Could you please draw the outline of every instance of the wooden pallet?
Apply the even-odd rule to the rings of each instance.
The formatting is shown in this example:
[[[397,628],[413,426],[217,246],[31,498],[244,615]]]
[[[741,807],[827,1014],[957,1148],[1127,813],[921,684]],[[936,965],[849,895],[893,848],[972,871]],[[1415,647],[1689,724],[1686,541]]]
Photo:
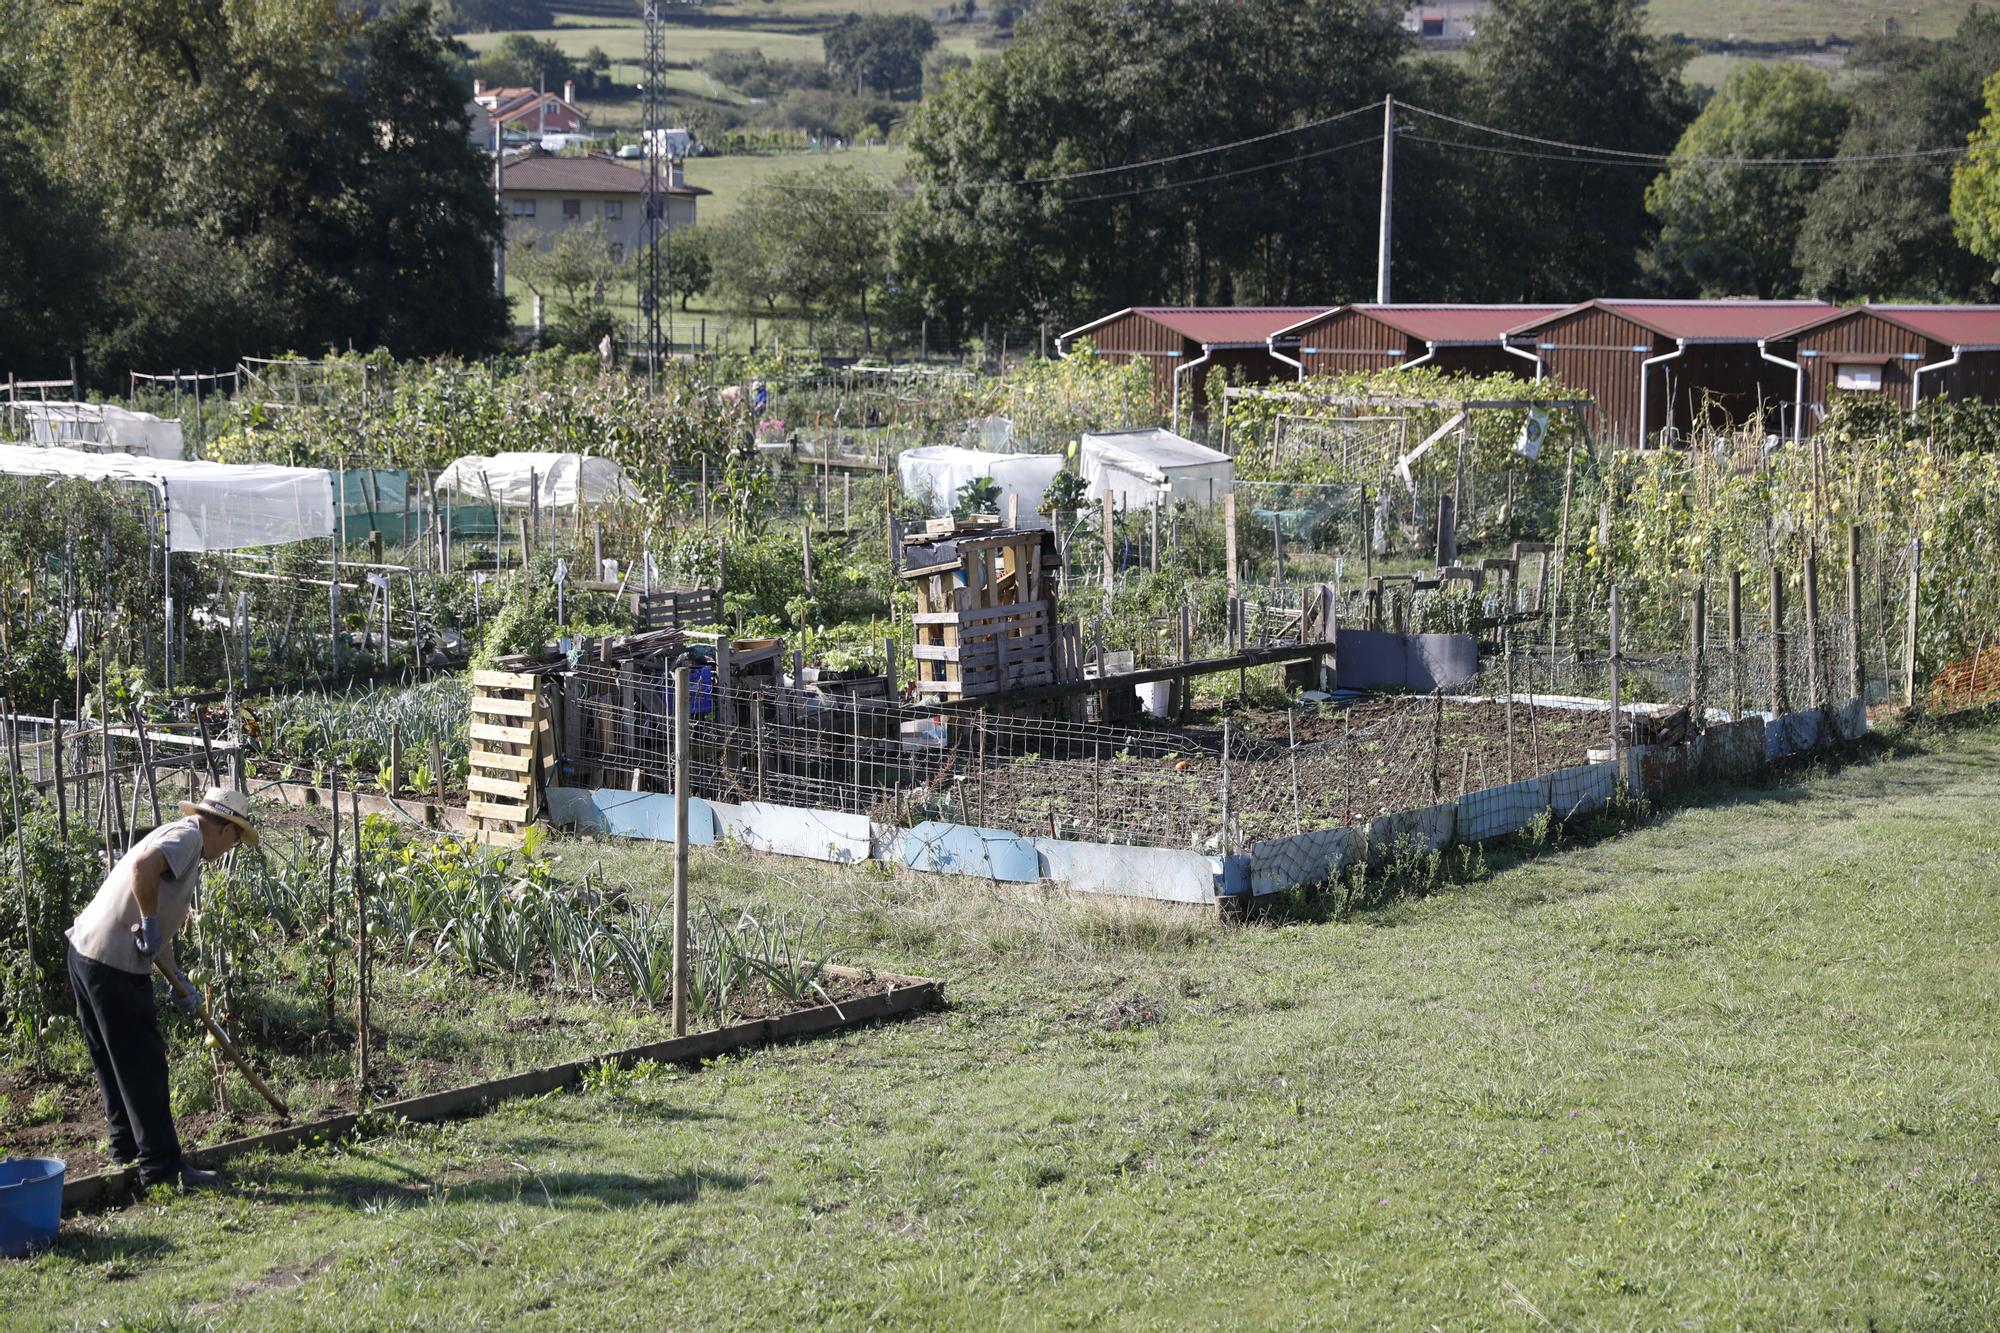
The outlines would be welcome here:
[[[540,816],[544,789],[554,778],[555,750],[552,727],[543,707],[537,677],[522,673],[481,670],[473,672],[467,812],[472,818],[476,840],[496,845],[519,846],[528,826]]]
[[[720,615],[717,593],[707,589],[659,589],[637,597],[639,628],[643,631],[686,628],[717,623]]]

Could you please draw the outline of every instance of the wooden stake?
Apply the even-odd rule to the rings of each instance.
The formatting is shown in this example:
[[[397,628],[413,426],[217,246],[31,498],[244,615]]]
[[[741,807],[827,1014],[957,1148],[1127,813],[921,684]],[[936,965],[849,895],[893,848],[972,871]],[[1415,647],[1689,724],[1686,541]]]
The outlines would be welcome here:
[[[1781,570],[1774,562],[1769,571],[1770,599],[1769,606],[1770,660],[1771,681],[1770,704],[1774,717],[1789,711],[1789,701],[1785,678],[1786,658],[1783,641],[1783,620],[1784,582]]]
[[[1910,545],[1910,569],[1905,640],[1904,695],[1906,707],[1914,707],[1916,700],[1918,621],[1921,562],[1921,538],[1912,538]]]
[[[1614,583],[1609,590],[1609,648],[1611,749],[1614,764],[1621,755],[1621,692],[1620,675],[1621,661],[1620,612],[1618,588]]]
[[[1287,709],[1288,735],[1288,751],[1291,773],[1291,793],[1296,833],[1303,833],[1300,778],[1298,765],[1296,725],[1297,711],[1296,705]]]
[[[1850,525],[1848,531],[1847,599],[1849,668],[1848,689],[1849,699],[1865,700],[1866,682],[1862,650],[1861,579],[1862,575],[1861,556],[1862,535],[1859,525]]]
[[[1818,609],[1817,564],[1815,548],[1809,544],[1804,556],[1803,581],[1806,633],[1806,653],[1808,677],[1808,694],[1806,705],[1808,709],[1823,708],[1826,701],[1826,684],[1820,644]]]
[[[675,815],[673,883],[672,1020],[674,1036],[685,1036],[687,1025],[686,1001],[689,838],[689,779],[690,731],[689,670],[684,664],[673,669],[674,735],[674,803]]]
[[[1690,625],[1690,648],[1689,652],[1691,725],[1698,729],[1704,725],[1705,703],[1705,671],[1706,584],[1700,582],[1694,590]]]
[[[362,864],[361,820],[357,799],[350,802],[353,837],[351,851],[352,884],[357,914],[357,1031],[358,1091],[362,1105],[369,1101],[370,1064],[369,1006],[370,1002],[370,952],[366,884]]]
[[[1731,722],[1741,720],[1743,712],[1742,667],[1743,625],[1741,575],[1740,569],[1731,569],[1727,578],[1727,610],[1729,626],[1729,709]]]

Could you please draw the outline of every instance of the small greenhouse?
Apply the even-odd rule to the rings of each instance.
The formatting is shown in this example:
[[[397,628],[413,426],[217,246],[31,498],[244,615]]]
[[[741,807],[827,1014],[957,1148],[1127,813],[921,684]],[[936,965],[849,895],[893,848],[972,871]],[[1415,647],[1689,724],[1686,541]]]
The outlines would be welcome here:
[[[1233,461],[1225,454],[1159,428],[1082,435],[1078,470],[1094,499],[1111,490],[1120,508],[1146,508],[1157,502],[1190,501],[1201,506],[1211,505],[1230,492],[1234,483]]]
[[[1045,492],[1064,461],[1059,455],[1002,453],[951,446],[928,446],[905,451],[898,457],[898,480],[904,495],[930,497],[930,513],[939,518],[950,514],[964,485],[982,477],[991,478],[998,488],[997,511],[1005,515],[1010,497],[1015,500],[1019,522],[1025,526],[1049,526],[1039,515]]]
[[[488,456],[470,455],[455,460],[438,475],[434,487],[500,508],[575,508],[580,501],[588,506],[641,499],[640,492],[615,461],[580,453],[532,452],[507,452]]]

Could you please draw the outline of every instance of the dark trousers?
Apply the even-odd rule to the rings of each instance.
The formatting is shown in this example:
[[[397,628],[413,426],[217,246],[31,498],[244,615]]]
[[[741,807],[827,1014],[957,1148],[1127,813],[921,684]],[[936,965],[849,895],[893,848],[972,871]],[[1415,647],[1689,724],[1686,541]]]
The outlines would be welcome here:
[[[158,1025],[151,976],[130,973],[84,957],[71,946],[66,959],[86,1047],[92,1062],[106,1111],[113,1156],[121,1163],[138,1162],[142,1181],[150,1184],[178,1178],[183,1156],[171,1112],[166,1046]]]

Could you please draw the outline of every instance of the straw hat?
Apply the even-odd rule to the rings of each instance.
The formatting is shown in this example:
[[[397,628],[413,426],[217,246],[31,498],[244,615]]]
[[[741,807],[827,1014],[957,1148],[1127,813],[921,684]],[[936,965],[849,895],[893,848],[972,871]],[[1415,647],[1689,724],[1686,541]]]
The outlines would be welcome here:
[[[180,813],[185,816],[204,814],[229,822],[239,828],[242,844],[252,848],[258,847],[259,837],[249,820],[249,800],[241,791],[212,786],[199,802],[183,801],[179,803]]]

